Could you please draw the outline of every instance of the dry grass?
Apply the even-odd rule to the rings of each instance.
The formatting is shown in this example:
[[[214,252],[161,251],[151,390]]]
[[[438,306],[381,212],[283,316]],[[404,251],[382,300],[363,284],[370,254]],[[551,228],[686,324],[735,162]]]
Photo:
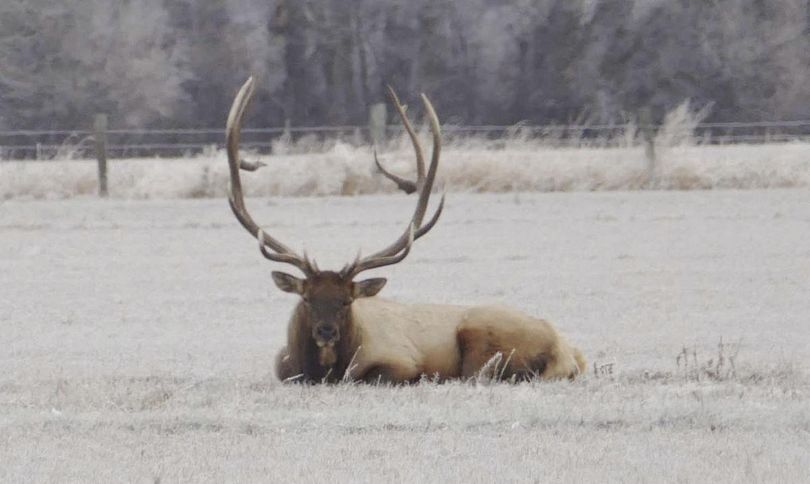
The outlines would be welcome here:
[[[652,189],[676,190],[810,187],[810,144],[791,143],[774,145],[694,146],[661,147],[657,152],[658,160],[655,174],[651,181],[642,147],[614,148],[558,148],[517,143],[498,150],[451,147],[444,149],[440,177],[451,192],[497,192],[602,191]],[[258,172],[245,175],[247,193],[251,196],[319,196],[391,193],[396,188],[376,173],[369,148],[338,144],[330,152],[304,155],[279,155],[260,158],[269,165]],[[203,198],[224,196],[228,182],[227,163],[222,153],[213,156],[190,159],[136,159],[111,161],[109,174],[110,192],[114,198],[141,199]],[[96,165],[90,161],[0,162],[0,199],[58,199],[94,195],[96,190]],[[381,154],[381,158],[395,172],[409,175],[414,168],[410,149],[402,148]]]
[[[808,380],[795,374],[762,374],[756,372],[717,382],[650,378],[634,373],[608,379],[584,378],[576,382],[510,384],[485,382],[438,384],[428,382],[402,387],[345,384],[318,387],[280,384],[269,379],[144,377],[41,381],[5,388],[0,396],[4,414],[0,454],[3,459],[1,480],[70,480],[251,481],[269,478],[299,482],[337,481],[374,482],[382,479],[400,482],[449,481],[454,482],[557,480],[603,482],[663,480],[736,482],[745,481],[801,482],[808,463]]]

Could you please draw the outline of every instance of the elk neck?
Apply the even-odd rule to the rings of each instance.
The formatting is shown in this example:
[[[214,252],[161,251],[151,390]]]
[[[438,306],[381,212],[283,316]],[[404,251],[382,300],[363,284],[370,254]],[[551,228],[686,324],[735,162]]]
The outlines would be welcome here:
[[[360,344],[358,330],[354,323],[353,307],[350,308],[344,325],[340,329],[340,338],[336,343],[334,347],[337,358],[334,364],[326,366],[322,365],[320,359],[320,349],[313,338],[309,310],[304,302],[300,300],[294,311],[294,318],[296,329],[300,359],[302,363],[304,381],[315,383],[327,382],[334,383],[342,380]]]

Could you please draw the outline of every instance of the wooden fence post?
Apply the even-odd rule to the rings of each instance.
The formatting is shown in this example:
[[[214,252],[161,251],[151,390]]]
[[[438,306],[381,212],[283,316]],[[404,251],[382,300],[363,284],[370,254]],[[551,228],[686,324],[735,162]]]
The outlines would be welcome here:
[[[98,164],[99,196],[103,198],[108,197],[107,157],[106,145],[107,131],[107,125],[108,123],[106,114],[96,114],[94,124],[94,137],[96,153]]]
[[[369,128],[370,140],[374,146],[379,146],[385,141],[386,137],[387,108],[385,103],[375,103],[370,106],[369,111]]]
[[[655,178],[656,174],[655,129],[650,108],[642,108],[639,112],[639,125],[645,147],[645,157],[648,163],[647,172],[647,183],[652,184]]]

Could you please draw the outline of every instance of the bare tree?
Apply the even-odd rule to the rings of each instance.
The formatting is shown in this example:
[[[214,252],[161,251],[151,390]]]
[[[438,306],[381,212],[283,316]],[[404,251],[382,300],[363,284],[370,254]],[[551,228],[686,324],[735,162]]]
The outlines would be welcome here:
[[[87,126],[91,112],[108,111],[113,126],[217,126],[228,108],[221,94],[251,73],[262,80],[255,96],[264,108],[251,114],[251,121],[265,125],[365,124],[369,104],[384,101],[386,83],[407,94],[404,105],[419,101],[410,93],[425,92],[433,96],[448,123],[570,122],[585,114],[595,121],[617,121],[642,108],[651,109],[656,120],[689,98],[699,105],[714,104],[710,120],[721,121],[810,117],[810,41],[808,0],[730,0],[722,2],[595,0],[410,0],[164,0],[160,2],[134,2],[122,0],[9,0],[0,3],[0,123],[8,127],[66,128]]]

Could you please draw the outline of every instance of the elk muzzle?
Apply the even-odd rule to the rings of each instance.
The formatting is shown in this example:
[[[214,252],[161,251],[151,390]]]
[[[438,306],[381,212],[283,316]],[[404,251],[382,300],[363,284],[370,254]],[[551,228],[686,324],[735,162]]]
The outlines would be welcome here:
[[[319,354],[319,363],[324,367],[330,367],[336,363],[337,359],[337,355],[335,349],[335,345],[340,338],[339,330],[336,325],[325,323],[318,323],[313,328],[312,336],[318,348]]]

